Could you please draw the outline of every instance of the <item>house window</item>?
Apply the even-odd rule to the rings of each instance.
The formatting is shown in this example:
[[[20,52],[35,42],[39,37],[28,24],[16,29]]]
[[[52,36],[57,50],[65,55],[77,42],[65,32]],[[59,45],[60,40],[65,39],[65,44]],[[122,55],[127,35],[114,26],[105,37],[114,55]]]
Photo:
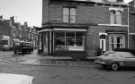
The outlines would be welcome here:
[[[121,11],[118,10],[116,13],[116,24],[121,24],[122,23],[121,20],[122,19],[121,15]]]
[[[115,17],[116,19],[115,13],[116,15],[116,11],[112,10],[111,12],[110,10],[110,20],[111,24],[115,24],[116,22]]]
[[[76,8],[70,8],[67,7],[63,8],[63,22],[66,23],[75,23],[76,21]]]
[[[122,24],[122,17],[121,16],[122,14],[120,10],[111,10],[110,13],[110,23],[113,24]]]
[[[75,51],[84,51],[84,42],[85,44],[84,40],[85,40],[84,32],[55,32],[55,50],[60,50]]]
[[[109,35],[109,49],[112,50],[116,48],[125,48],[125,36],[121,34],[113,34]]]
[[[133,5],[134,5],[135,8],[135,0]]]

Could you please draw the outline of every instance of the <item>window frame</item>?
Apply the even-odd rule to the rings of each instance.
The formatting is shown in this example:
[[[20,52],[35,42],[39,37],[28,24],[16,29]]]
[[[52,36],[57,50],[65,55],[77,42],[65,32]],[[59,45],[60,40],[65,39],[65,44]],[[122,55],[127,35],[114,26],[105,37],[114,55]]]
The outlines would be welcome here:
[[[121,8],[109,8],[110,14],[110,24],[120,24],[121,26],[122,22],[122,15],[123,9]],[[112,14],[112,11],[115,11],[115,14]],[[113,15],[113,16],[112,17],[112,15]]]
[[[63,14],[62,13],[63,17],[62,17],[63,19],[62,19],[64,23],[76,23],[76,7],[63,7]],[[67,14],[65,14],[65,12],[64,12],[66,9],[68,10]],[[72,11],[72,9],[74,9],[74,14],[73,15],[71,11]],[[72,18],[74,21],[72,21]],[[66,17],[66,19],[64,19]],[[64,9],[65,9],[65,10]],[[74,19],[73,18],[74,18]],[[66,19],[67,19],[67,20]]]
[[[109,50],[112,50],[119,47],[117,46],[120,45],[119,49],[120,48],[125,48],[125,44],[126,46],[125,42],[126,38],[124,34],[110,34],[109,37]],[[120,42],[118,44],[118,39],[116,38],[120,38]]]
[[[65,42],[61,45],[58,45],[55,43],[55,50],[58,51],[56,50],[61,50],[74,51],[85,51],[85,33],[83,32],[59,32],[55,32],[56,38],[55,36],[55,41],[56,43],[57,42],[56,39],[57,41],[60,37],[57,36],[57,33],[60,34],[58,33],[63,33],[62,37],[64,38],[62,40]],[[80,40],[81,44],[80,46],[77,42],[78,42],[78,39],[79,41],[81,37],[81,42]],[[81,33],[80,37],[77,37],[77,33]],[[59,47],[62,48],[64,49],[59,49]],[[70,33],[71,33],[73,34],[71,35]]]

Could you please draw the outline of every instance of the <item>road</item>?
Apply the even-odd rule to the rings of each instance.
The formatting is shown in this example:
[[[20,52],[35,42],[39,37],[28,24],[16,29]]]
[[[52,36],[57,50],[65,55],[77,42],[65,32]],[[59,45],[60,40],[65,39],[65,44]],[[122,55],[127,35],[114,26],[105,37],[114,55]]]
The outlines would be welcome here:
[[[36,65],[31,65],[16,63],[9,63],[0,61],[0,72],[3,73],[9,73],[20,74],[24,74],[29,75],[34,77],[33,84],[134,84],[135,80],[135,69],[123,69],[119,71],[115,72],[109,70],[105,70],[101,68],[102,67],[96,65],[92,63],[86,66],[84,65],[79,66],[65,65],[58,65],[60,64],[54,65],[46,65],[42,66]]]

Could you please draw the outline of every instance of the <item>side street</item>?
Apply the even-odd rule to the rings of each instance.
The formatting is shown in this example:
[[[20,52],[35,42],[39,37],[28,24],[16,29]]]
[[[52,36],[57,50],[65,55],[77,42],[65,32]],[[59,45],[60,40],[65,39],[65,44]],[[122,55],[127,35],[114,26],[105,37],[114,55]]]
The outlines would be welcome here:
[[[1,61],[9,63],[16,63],[23,64],[38,65],[62,65],[81,66],[81,65],[84,66],[89,66],[90,63],[91,65],[95,57],[91,58],[93,57],[83,60],[75,60],[70,57],[63,57],[65,56],[61,57],[47,56],[42,56],[37,53],[37,50],[34,50],[31,54],[27,54],[21,55],[23,54],[19,55],[15,55],[12,51],[6,52],[8,51],[2,52],[2,51],[0,52],[1,56],[0,57]]]

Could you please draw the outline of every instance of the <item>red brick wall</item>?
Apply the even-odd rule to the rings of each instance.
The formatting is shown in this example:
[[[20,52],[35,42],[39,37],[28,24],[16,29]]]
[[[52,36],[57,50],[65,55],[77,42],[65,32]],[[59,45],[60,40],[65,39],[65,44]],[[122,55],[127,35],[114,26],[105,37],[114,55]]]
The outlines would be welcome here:
[[[122,13],[122,24],[124,25],[128,25],[128,8],[125,8],[123,12]]]
[[[42,0],[42,24],[48,22],[48,10],[49,0]]]
[[[72,3],[66,3],[68,2],[62,3],[58,2],[48,3],[47,1],[49,0],[43,0],[43,23],[50,22],[58,22],[62,23],[62,12],[63,14],[62,8],[65,6],[73,6],[77,8],[77,14],[76,18],[77,22],[75,23],[85,23],[83,24],[90,23],[106,24],[108,24],[110,23],[110,16],[109,7],[105,6],[90,6],[90,5],[75,3],[77,4],[72,5]],[[128,15],[127,11],[128,13],[127,9],[123,9],[125,10],[122,13],[122,24],[124,24],[124,25],[128,23],[127,20],[128,22],[127,18],[128,16],[127,13]],[[49,5],[48,7],[47,2]]]
[[[131,33],[135,33],[135,8],[130,7],[132,8],[130,8],[129,19],[129,25],[130,29],[129,32]]]
[[[130,35],[129,38],[129,48],[134,49],[135,49],[135,36],[134,35]]]
[[[77,23],[96,23],[105,24],[109,24],[110,22],[110,21],[109,18],[110,20],[109,15],[109,11],[108,7],[103,7],[95,6],[97,7],[85,6],[80,6],[80,4],[77,8]]]
[[[135,14],[134,1],[133,1],[128,4],[130,4],[129,15],[129,33],[135,33]],[[135,35],[130,35],[129,38],[129,48],[135,48]]]

